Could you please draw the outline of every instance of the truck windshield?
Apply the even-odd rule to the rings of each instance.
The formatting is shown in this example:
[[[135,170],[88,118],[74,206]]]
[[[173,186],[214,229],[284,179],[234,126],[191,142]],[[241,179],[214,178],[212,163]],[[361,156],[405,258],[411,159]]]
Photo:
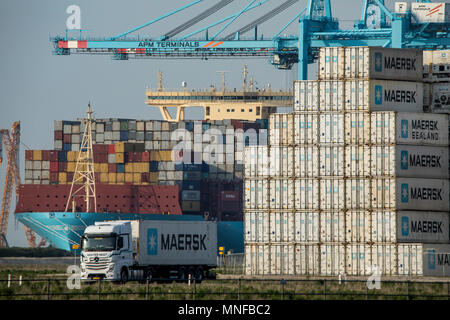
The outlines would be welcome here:
[[[86,251],[108,251],[115,250],[116,246],[116,238],[115,236],[107,235],[103,236],[103,235],[94,235],[92,236],[84,236],[82,242],[82,249]]]

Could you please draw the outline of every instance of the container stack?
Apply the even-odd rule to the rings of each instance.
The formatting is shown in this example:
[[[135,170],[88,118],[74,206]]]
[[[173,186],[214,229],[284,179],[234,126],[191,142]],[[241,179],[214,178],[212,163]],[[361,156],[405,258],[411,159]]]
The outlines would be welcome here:
[[[423,51],[424,75],[424,107],[425,111],[436,113],[443,113],[450,114],[450,50],[435,50],[433,51]]]
[[[431,270],[425,262],[431,261],[444,250],[450,251],[450,246],[435,243],[449,243],[449,201],[447,116],[422,113],[422,53],[417,50],[355,47],[349,48],[323,48],[319,53],[319,81],[298,81],[294,83],[295,102],[293,114],[274,114],[269,117],[269,145],[265,147],[249,147],[245,148],[244,215],[246,273],[251,275],[284,274],[332,276],[341,275],[429,275],[441,272]],[[434,255],[427,255],[431,249]]]

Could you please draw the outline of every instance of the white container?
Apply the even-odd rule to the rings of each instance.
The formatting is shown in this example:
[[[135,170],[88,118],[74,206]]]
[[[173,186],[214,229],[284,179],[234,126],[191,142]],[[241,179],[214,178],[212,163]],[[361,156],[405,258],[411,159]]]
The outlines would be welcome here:
[[[317,112],[319,109],[319,82],[315,80],[307,80],[303,81],[294,81],[294,112],[313,111]]]
[[[353,275],[357,276],[364,275],[372,275],[371,254],[371,249],[370,245],[366,244],[350,244],[346,246],[346,275]]]
[[[424,276],[443,276],[448,278],[450,274],[450,244],[423,244],[423,272]]]
[[[298,275],[320,275],[320,251],[319,245],[303,244],[295,244],[295,273]]]
[[[279,113],[277,114],[271,114],[269,117],[269,144],[274,145],[293,145],[293,140],[294,128],[293,130],[294,123],[293,114],[283,114]]]
[[[317,114],[293,114],[294,120],[294,144],[297,145],[304,144],[308,145],[313,144],[317,144],[319,140],[318,139],[318,133],[319,123]]]
[[[398,242],[409,242],[432,243],[449,243],[449,213],[447,212],[408,211],[399,211],[396,218],[397,226],[396,234]]]
[[[345,199],[345,203],[346,209],[371,209],[371,183],[370,179],[351,178],[345,180],[345,186],[346,190]]]
[[[372,209],[379,209],[414,210],[437,211],[449,211],[449,180],[445,179],[402,178],[374,178],[372,181]]]
[[[449,81],[444,83],[440,83],[424,84],[424,106],[427,106],[431,112],[440,113],[450,113],[450,85]],[[450,64],[450,57],[449,62]]]
[[[294,209],[294,180],[290,179],[270,179],[269,182],[269,209]]]
[[[319,243],[320,239],[320,212],[316,211],[304,211],[300,212],[294,212],[295,220],[295,230],[294,241],[298,243],[312,242],[313,243]]]
[[[244,239],[245,243],[252,242],[269,243],[269,237],[270,233],[269,228],[270,224],[269,215],[267,212],[259,211],[246,211],[244,214]]]
[[[397,267],[397,249],[396,245],[392,244],[375,244],[371,246],[371,254],[372,274],[378,275],[382,275],[393,276],[398,274]]]
[[[413,23],[421,24],[428,23],[446,23],[450,22],[450,3],[440,2],[442,3],[411,3],[411,11],[412,19]]]
[[[50,170],[50,161],[42,161],[42,170]]]
[[[450,50],[424,50],[423,53],[423,60],[424,65],[428,65],[430,64],[437,65],[444,64],[449,64],[450,54]]]
[[[317,177],[319,174],[319,149],[314,146],[299,146],[294,148],[294,171],[295,177]]]
[[[345,158],[344,173],[346,177],[367,177],[371,175],[371,147],[363,145],[359,145],[357,146],[345,146]]]
[[[270,176],[275,177],[292,177],[294,174],[294,147],[271,146],[269,150],[269,158]]]
[[[319,115],[319,143],[324,144],[344,144],[344,114],[340,113],[324,113]]]
[[[371,231],[370,227],[371,215],[370,211],[364,210],[351,210],[345,212],[345,242],[366,243],[371,242]]]
[[[325,80],[319,82],[319,96],[320,102],[319,107],[320,111],[344,111],[344,103],[345,99],[344,94],[344,82],[339,80]]]
[[[431,178],[449,178],[449,173],[448,167],[449,161],[449,151],[448,147],[432,146],[398,145],[391,146],[386,145],[382,146],[371,146],[371,175],[376,176],[418,177]]]
[[[344,210],[345,208],[344,193],[345,195],[345,181],[342,179],[320,179],[320,210]],[[314,196],[317,197],[317,192]]]
[[[423,112],[423,86],[422,82],[397,81],[379,80],[350,80],[345,82],[345,110],[373,111],[390,111],[413,112]]]
[[[62,131],[63,129],[63,121],[61,120],[54,120],[54,130],[57,131]]]
[[[268,213],[270,221],[270,225],[269,229],[270,235],[270,242],[294,242],[295,230],[294,232],[295,226],[295,215],[291,212],[272,212]]]
[[[423,275],[423,244],[397,244],[398,275],[403,276],[419,276]]]
[[[345,143],[348,144],[360,145],[365,144],[370,144],[370,129],[371,125],[370,114],[366,112],[353,112],[345,114]]]
[[[320,240],[322,243],[345,242],[345,213],[342,211],[322,211],[320,214]]]
[[[321,177],[332,176],[338,177],[339,176],[344,177],[344,146],[319,146],[319,153],[320,155],[319,160],[319,174]]]
[[[269,169],[268,164],[269,166],[268,155],[268,150],[267,146],[249,146],[245,148],[244,156],[245,156],[244,168],[245,176],[250,177],[267,176],[269,173]]]
[[[422,81],[422,55],[421,50],[413,49],[400,49],[376,47],[324,47],[319,50],[318,68],[320,80],[328,79],[329,80],[333,79],[337,80],[342,79],[377,79],[415,81]]]
[[[33,163],[33,169],[36,170],[41,170],[42,168],[42,161],[38,160],[34,160]]]
[[[319,184],[320,184],[318,179],[295,179],[294,183],[295,197],[295,209],[300,210],[320,210],[320,201],[317,196],[319,193]]]
[[[371,233],[371,238],[372,242],[379,243],[397,243],[396,231],[397,233],[397,216],[396,211],[390,210],[375,210],[371,212],[371,225],[370,229]]]
[[[269,209],[269,180],[265,179],[245,179],[245,200],[244,209]]]
[[[269,250],[270,246],[261,244],[245,244],[245,271],[246,275],[266,275],[270,274],[270,254]]]
[[[345,246],[340,244],[321,244],[320,247],[320,265],[321,275],[330,276],[345,275]]]
[[[270,247],[270,274],[275,275],[293,275],[295,272],[295,248],[293,244],[271,244]]]
[[[371,115],[371,140],[372,144],[406,144],[425,145],[448,146],[449,142],[448,137],[448,125],[449,121],[447,115],[426,113],[400,112],[373,112]]]

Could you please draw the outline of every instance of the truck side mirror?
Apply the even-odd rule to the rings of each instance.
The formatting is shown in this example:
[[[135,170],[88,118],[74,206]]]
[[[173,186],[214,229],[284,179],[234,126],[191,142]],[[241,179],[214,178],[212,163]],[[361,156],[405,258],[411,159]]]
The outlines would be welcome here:
[[[118,238],[118,244],[117,242],[118,249],[124,248],[123,247],[123,238],[121,237]]]

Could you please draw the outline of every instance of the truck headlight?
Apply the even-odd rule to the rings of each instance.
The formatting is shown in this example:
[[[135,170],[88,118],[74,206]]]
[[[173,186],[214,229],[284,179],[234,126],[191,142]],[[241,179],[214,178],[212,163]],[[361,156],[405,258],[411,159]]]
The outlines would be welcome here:
[[[114,265],[115,267],[114,263],[110,264],[109,265],[107,271],[108,272],[112,272],[114,269]]]

